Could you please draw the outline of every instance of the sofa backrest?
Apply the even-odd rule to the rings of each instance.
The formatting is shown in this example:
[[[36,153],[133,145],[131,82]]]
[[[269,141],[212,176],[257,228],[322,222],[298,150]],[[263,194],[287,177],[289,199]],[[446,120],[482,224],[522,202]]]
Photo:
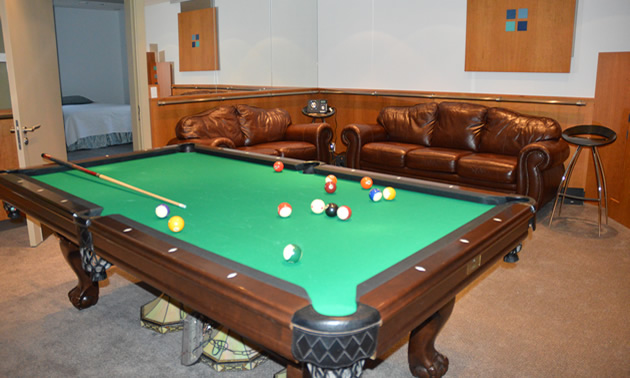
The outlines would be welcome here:
[[[437,118],[438,107],[437,103],[424,103],[413,106],[391,106],[382,108],[377,118],[377,122],[386,129],[389,141],[404,142],[429,146],[430,142],[430,137]]]
[[[193,115],[186,116],[180,119],[176,126],[176,136],[180,139],[210,138],[225,137],[231,139],[238,146],[243,146],[245,139],[242,132],[237,112],[235,106],[219,106],[203,112]]]
[[[485,123],[487,107],[480,105],[458,102],[441,102],[438,106],[438,118],[432,132],[430,144],[431,147],[442,147],[478,151],[481,138],[481,133]]]
[[[561,138],[561,126],[554,120],[549,118],[524,115],[502,108],[490,108],[487,113],[486,124],[482,133],[480,152],[485,152],[518,156],[520,150],[525,146],[531,143],[547,140],[556,140]]]
[[[442,102],[438,103],[424,103],[411,106],[394,106],[384,107],[378,115],[377,122],[386,129],[388,140],[398,142],[418,144],[426,146],[462,149],[478,152],[494,153],[517,156],[524,146],[539,141],[560,139],[562,131],[560,125],[552,118],[525,115],[503,108],[490,108],[482,105],[460,102]]]
[[[272,109],[264,109],[248,105],[236,105],[241,130],[245,138],[244,145],[249,146],[267,142],[272,142],[282,140],[287,128],[291,123],[291,119],[289,114],[286,110],[278,108]]]

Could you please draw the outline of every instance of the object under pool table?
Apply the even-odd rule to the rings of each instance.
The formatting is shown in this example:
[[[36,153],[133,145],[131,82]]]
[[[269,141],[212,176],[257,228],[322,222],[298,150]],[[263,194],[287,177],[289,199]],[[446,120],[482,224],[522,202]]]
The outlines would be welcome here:
[[[110,263],[116,265],[194,309],[198,313],[225,325],[288,361],[288,376],[300,376],[307,367],[315,377],[326,372],[361,374],[365,359],[378,357],[410,333],[409,362],[413,375],[445,374],[449,360],[433,349],[435,338],[452,311],[455,295],[501,257],[513,260],[534,221],[533,201],[526,197],[474,191],[451,186],[304,161],[204,147],[188,144],[82,162],[82,166],[186,205],[186,209],[170,206],[170,217],[158,218],[154,211],[161,201],[68,168],[52,165],[0,173],[0,199],[32,217],[58,235],[64,253],[80,282],[68,295],[76,308],[87,308],[98,301],[98,281],[104,279]],[[352,217],[346,220],[315,213],[309,207],[314,199],[351,207]],[[372,202],[360,183],[363,176],[371,176],[375,188],[395,187],[395,199]],[[292,243],[302,250],[302,257],[296,264],[283,260],[283,248]],[[177,215],[186,221],[182,231],[175,233],[168,229],[168,218]],[[334,193],[325,192],[325,177],[331,174],[338,178]],[[284,201],[290,204],[293,212],[287,217],[278,216],[277,206]],[[273,164],[280,159],[285,167],[280,173],[273,169]]]

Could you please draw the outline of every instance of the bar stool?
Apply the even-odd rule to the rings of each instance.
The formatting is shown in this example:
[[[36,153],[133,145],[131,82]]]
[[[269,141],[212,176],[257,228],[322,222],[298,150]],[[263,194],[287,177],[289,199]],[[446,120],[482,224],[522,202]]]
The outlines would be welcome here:
[[[611,143],[615,141],[617,136],[615,132],[607,127],[596,125],[578,125],[567,129],[563,131],[562,136],[564,140],[577,146],[577,148],[568,165],[564,173],[557,192],[549,223],[550,229],[552,224],[554,214],[559,201],[562,197],[558,210],[558,215],[560,215],[564,198],[569,198],[586,201],[598,201],[598,235],[601,236],[602,197],[606,205],[604,206],[606,221],[608,225],[608,207],[606,183],[603,166],[597,148]],[[588,198],[572,195],[566,193],[570,179],[579,156],[583,147],[590,147],[592,151],[593,161],[595,169],[598,193],[598,198]]]

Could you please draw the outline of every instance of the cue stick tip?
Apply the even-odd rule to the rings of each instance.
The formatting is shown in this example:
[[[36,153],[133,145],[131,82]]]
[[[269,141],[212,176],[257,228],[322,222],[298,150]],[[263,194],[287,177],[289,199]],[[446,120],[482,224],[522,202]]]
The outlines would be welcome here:
[[[185,209],[188,207],[184,204],[180,203],[177,205],[181,208]]]

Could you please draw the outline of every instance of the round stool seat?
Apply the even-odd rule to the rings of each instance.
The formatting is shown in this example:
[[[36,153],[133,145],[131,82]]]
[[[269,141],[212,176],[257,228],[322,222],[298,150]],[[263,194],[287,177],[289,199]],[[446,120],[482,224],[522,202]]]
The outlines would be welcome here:
[[[606,127],[598,125],[579,125],[568,128],[562,132],[563,139],[568,142],[579,146],[590,147],[597,147],[609,144],[615,141],[617,137],[616,133],[612,130]]]

